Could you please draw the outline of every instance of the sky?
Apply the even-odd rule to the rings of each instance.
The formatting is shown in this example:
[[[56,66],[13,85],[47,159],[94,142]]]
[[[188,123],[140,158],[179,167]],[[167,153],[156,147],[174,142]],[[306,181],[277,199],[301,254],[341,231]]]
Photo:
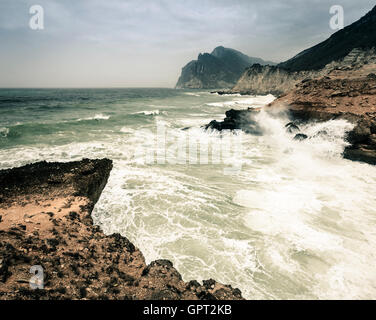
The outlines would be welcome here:
[[[183,66],[203,52],[210,52],[219,45],[239,50],[247,55],[277,62],[287,60],[299,52],[326,39],[334,32],[329,25],[330,15],[329,10],[332,5],[343,5],[345,26],[359,19],[375,5],[374,0],[242,0],[144,0],[0,0],[0,87],[174,87]],[[30,6],[40,4],[44,10],[44,30],[32,30],[28,24],[32,16],[29,12]]]

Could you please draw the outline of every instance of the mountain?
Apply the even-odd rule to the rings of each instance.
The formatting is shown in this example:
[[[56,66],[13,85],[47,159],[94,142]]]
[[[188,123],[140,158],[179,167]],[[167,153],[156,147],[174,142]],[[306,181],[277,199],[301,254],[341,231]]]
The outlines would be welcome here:
[[[274,65],[276,63],[265,61],[259,58],[250,57],[236,50],[219,46],[214,49],[210,54],[208,53],[199,54],[197,59],[190,62],[182,68],[182,72],[176,85],[176,88],[195,88],[202,89],[225,88],[229,88],[233,86],[239,78],[246,68],[256,63],[263,65],[269,64]]]
[[[329,63],[343,58],[349,54],[354,48],[365,50],[376,46],[376,6],[363,17],[354,23],[335,33],[328,39],[312,47],[301,52],[294,57],[278,65],[278,67],[284,68],[292,71],[313,70],[317,70],[322,68]]]
[[[376,60],[376,17],[376,7],[375,7],[363,17],[357,21],[341,30],[334,33],[331,37],[315,46],[305,50],[288,60],[272,67],[267,66],[255,65],[247,68],[231,91],[252,94],[259,94],[272,93],[276,95],[282,94],[294,88],[296,84],[305,79],[325,76],[330,74],[337,69],[356,69],[369,64],[374,64]]]

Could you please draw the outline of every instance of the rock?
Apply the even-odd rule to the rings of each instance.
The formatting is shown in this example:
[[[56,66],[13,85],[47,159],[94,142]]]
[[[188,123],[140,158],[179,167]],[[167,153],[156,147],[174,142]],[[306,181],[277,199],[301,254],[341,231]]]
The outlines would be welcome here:
[[[293,90],[272,102],[267,108],[280,108],[280,106],[288,106],[288,112],[290,119],[301,122],[314,121],[326,121],[336,119],[342,119],[354,124],[354,128],[346,134],[346,139],[351,145],[345,150],[344,154],[348,160],[353,158],[357,161],[363,160],[368,163],[373,163],[373,151],[375,147],[372,135],[376,133],[376,79],[368,78],[365,76],[360,77],[352,72],[351,74],[345,73],[337,75],[328,79],[323,78],[308,80],[304,84],[300,84]],[[332,97],[334,91],[336,98],[336,104],[332,103]],[[327,135],[327,131],[323,134]],[[316,133],[315,137],[320,133]],[[364,153],[363,157],[360,155]]]
[[[376,48],[376,40],[374,33],[376,22],[376,7],[375,7],[363,17],[357,21],[343,29],[338,31],[326,40],[318,44],[299,53],[290,59],[275,66],[269,66],[253,65],[246,69],[237,82],[231,91],[240,92],[250,92],[253,94],[267,94],[271,93],[278,96],[291,90],[300,82],[304,80],[303,85],[311,79],[323,77],[324,80],[329,80],[338,73],[357,70],[362,66],[376,63],[376,54],[374,48]],[[375,71],[370,73],[368,69],[369,78],[373,78]]]
[[[370,122],[362,119],[357,122],[357,123],[355,127],[352,131],[348,133],[347,138],[348,141],[352,144],[362,143],[367,141],[371,134]]]
[[[372,146],[376,147],[376,134],[371,134],[368,139],[369,139],[368,142],[369,145]],[[1,218],[0,220],[1,222]]]
[[[309,137],[305,134],[299,133],[294,136],[294,140],[301,141],[302,141],[308,138]]]
[[[257,135],[262,135],[262,130],[257,121],[254,120],[254,116],[258,114],[260,110],[258,109],[236,110],[232,109],[225,112],[226,116],[223,122],[219,122],[213,119],[209,124],[205,126],[205,129],[214,129],[219,131],[226,130],[242,130],[247,133]]]
[[[66,163],[53,163],[41,162],[17,168],[0,171],[0,195],[4,200],[0,205],[0,211],[3,221],[0,225],[0,299],[138,299],[205,299],[214,297],[216,299],[242,299],[239,291],[229,286],[217,284],[218,294],[196,282],[194,287],[183,281],[181,275],[168,260],[156,260],[147,265],[141,252],[126,238],[119,234],[105,235],[98,226],[94,226],[90,215],[106,183],[112,168],[112,161],[107,159],[97,160],[85,160]],[[28,281],[19,281],[30,276],[29,270],[32,265],[42,265],[44,277],[44,289],[30,290]],[[52,181],[63,181],[60,183],[49,183]],[[48,204],[48,213],[44,210]]]
[[[293,133],[301,130],[299,128],[296,124],[292,123],[294,122],[289,122],[289,123],[285,125],[285,127],[288,133]]]
[[[367,145],[355,145],[357,146],[352,146],[345,148],[343,156],[345,158],[350,160],[364,162],[369,164],[376,165],[376,150],[375,148],[371,149],[369,149]]]
[[[182,68],[181,76],[180,76],[175,88],[207,89],[224,88],[229,88],[233,86],[244,71],[245,68],[255,63],[266,64],[273,64],[275,63],[263,61],[262,59],[258,58],[249,57],[236,50],[219,46],[210,53],[199,54],[197,59],[190,62]]]

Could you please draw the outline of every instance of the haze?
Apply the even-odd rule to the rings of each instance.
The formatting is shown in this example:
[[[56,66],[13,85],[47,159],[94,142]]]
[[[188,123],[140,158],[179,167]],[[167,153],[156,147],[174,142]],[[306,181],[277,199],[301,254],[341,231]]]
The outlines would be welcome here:
[[[183,66],[202,52],[211,52],[216,46],[221,45],[239,50],[248,55],[278,62],[288,59],[299,52],[325,39],[335,32],[329,28],[329,8],[334,4],[342,5],[345,13],[345,25],[351,24],[372,9],[375,1],[363,0],[340,0],[335,2],[320,0],[306,1],[292,0],[220,1],[216,0],[168,1],[85,0],[75,1],[40,0],[36,1],[14,0],[1,0],[0,8],[0,87],[174,87]],[[30,30],[29,25],[29,7],[39,3],[44,9],[44,30]]]

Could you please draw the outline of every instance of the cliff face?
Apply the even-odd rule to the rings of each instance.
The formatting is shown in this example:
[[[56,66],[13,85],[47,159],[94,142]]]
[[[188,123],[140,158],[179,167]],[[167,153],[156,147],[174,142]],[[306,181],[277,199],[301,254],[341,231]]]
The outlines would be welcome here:
[[[191,88],[200,89],[223,88],[229,88],[233,86],[247,67],[255,63],[266,64],[268,63],[273,64],[272,62],[266,62],[258,58],[249,57],[236,50],[222,47],[217,47],[210,53],[199,54],[198,59],[190,62],[184,67],[175,88]]]
[[[156,260],[147,265],[141,252],[126,238],[118,234],[107,236],[97,227],[93,225],[90,214],[106,183],[112,167],[112,161],[107,159],[97,160],[85,160],[66,163],[52,163],[42,162],[12,169],[0,171],[0,299],[242,299],[240,290],[218,283],[212,279],[205,281],[201,284],[196,281],[184,282],[179,273],[168,260]],[[31,279],[30,268],[36,265],[43,267],[44,288],[34,290],[30,288],[29,280]]]
[[[351,160],[360,161],[376,165],[376,74],[372,73],[365,74],[373,67],[368,66],[352,74],[347,71],[338,71],[332,74],[332,77],[325,77],[306,81],[297,85],[297,87],[286,95],[274,101],[269,108],[287,107],[292,118],[299,121],[307,121],[311,120],[322,121],[326,121],[332,119],[345,119],[354,124],[354,129],[347,134],[347,139],[350,144],[344,151],[344,157]],[[374,67],[372,71],[376,71]]]
[[[326,75],[339,68],[352,68],[366,64],[372,63],[376,63],[374,47],[376,49],[376,6],[368,14],[349,26],[335,33],[328,39],[311,48],[307,49],[285,62],[280,63],[275,67],[261,67],[257,65],[252,66],[247,69],[230,92],[235,92],[257,94],[273,93],[279,95],[284,93],[294,88],[297,83],[307,78],[315,78]]]
[[[262,66],[257,64],[252,66],[247,69],[236,84],[231,91],[232,93],[253,94],[266,94],[271,93],[278,96],[292,90],[302,80],[315,78],[333,74],[338,70],[346,70],[350,73],[360,69],[367,65],[372,65],[376,64],[376,53],[374,49],[364,50],[355,48],[345,57],[337,61],[333,61],[320,70],[291,71],[279,66]]]
[[[348,133],[346,138],[349,144],[344,151],[343,156],[348,159],[376,165],[376,64],[370,64],[357,69],[333,70],[330,75],[314,79],[307,79],[297,84],[295,88],[274,101],[263,110],[274,113],[279,110],[288,111],[291,123],[286,124],[286,129],[291,132],[297,132],[295,139],[302,140],[311,138],[303,132],[299,132],[299,126],[301,122],[312,121],[327,121],[333,119],[344,119],[354,124],[354,128]],[[250,108],[246,110],[230,110],[226,112],[226,117],[223,122],[212,121],[205,127],[218,130],[226,130],[240,129],[251,134],[261,134],[257,123],[253,118],[261,109]]]
[[[371,48],[376,47],[376,7],[375,7],[363,17],[354,23],[335,33],[328,39],[310,48],[305,50],[289,60],[278,65],[278,66],[292,71],[313,70],[317,70],[321,69],[330,62],[342,59],[350,53],[354,48],[358,48],[362,50],[366,50]]]
[[[256,64],[246,70],[231,91],[234,93],[249,94],[254,94],[265,95],[270,93],[277,96],[293,88],[296,83],[310,76],[310,72],[296,72],[290,71],[274,66],[264,66]]]

